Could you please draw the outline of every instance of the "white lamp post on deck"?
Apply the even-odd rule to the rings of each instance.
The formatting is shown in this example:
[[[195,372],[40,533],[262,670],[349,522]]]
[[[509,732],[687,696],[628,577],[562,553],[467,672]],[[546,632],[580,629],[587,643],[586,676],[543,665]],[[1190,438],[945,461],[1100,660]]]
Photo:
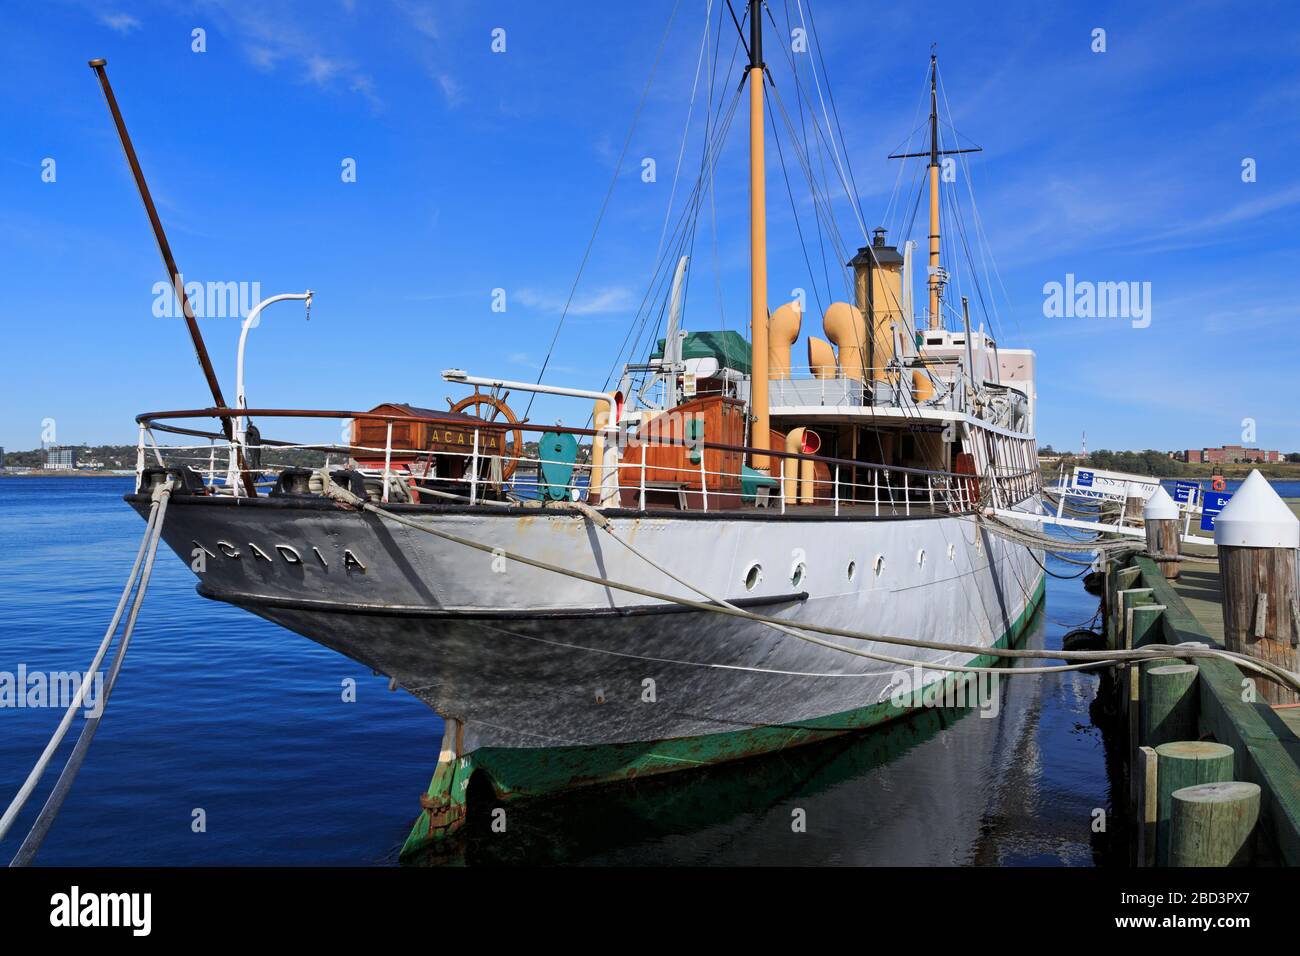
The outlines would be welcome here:
[[[267,307],[277,302],[287,300],[301,300],[306,302],[307,317],[309,321],[311,301],[314,293],[311,289],[301,293],[292,293],[280,294],[264,299],[252,308],[242,323],[237,353],[236,406],[241,410],[247,408],[246,395],[244,383],[244,357],[249,331],[260,323],[260,314]],[[244,451],[247,458],[246,439],[246,419],[242,415],[235,418],[234,434],[236,442]],[[227,483],[233,495],[240,479],[233,455],[232,457]]]

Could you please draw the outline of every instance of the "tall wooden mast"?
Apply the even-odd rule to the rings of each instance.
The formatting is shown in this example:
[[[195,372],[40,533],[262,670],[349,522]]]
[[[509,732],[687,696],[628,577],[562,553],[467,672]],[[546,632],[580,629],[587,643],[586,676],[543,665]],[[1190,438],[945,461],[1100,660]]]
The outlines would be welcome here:
[[[937,102],[937,57],[932,52],[930,67],[930,159],[928,172],[929,182],[929,261],[928,276],[929,298],[929,321],[928,326],[931,330],[942,328],[941,304],[942,282],[940,268],[940,195]]]
[[[941,307],[944,279],[940,259],[940,156],[980,151],[979,147],[943,150],[939,148],[938,135],[937,80],[937,56],[932,52],[930,60],[929,83],[930,87],[929,146],[927,152],[894,154],[888,158],[895,159],[922,157],[928,158],[929,210],[929,263],[928,274],[929,304],[928,327],[933,330],[943,328]]]
[[[750,31],[748,77],[750,97],[751,278],[751,380],[750,399],[753,422],[750,444],[754,449],[770,449],[768,342],[769,337],[767,288],[764,127],[764,67],[762,46],[761,0],[749,0]],[[763,472],[769,468],[770,456],[763,454],[753,454],[752,467]]]

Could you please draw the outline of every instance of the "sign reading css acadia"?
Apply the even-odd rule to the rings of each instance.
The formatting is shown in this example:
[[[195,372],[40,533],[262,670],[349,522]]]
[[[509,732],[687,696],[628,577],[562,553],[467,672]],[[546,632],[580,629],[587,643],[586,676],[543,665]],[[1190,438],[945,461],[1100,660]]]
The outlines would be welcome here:
[[[57,893],[52,896],[50,922],[53,927],[131,927],[134,936],[148,936],[151,930],[151,893],[82,893],[75,884],[68,893]]]

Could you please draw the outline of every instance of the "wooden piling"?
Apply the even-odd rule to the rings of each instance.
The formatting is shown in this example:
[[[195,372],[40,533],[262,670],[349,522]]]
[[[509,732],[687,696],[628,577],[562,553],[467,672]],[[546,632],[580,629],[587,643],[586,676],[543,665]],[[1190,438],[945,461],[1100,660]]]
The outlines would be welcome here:
[[[1172,741],[1197,740],[1198,698],[1196,684],[1199,671],[1195,665],[1178,663],[1144,662],[1141,671],[1141,687],[1139,695],[1140,717],[1139,721],[1141,744],[1155,748]]]
[[[1158,811],[1158,755],[1152,747],[1138,747],[1138,764],[1135,776],[1138,782],[1138,798],[1136,802],[1136,817],[1138,829],[1137,852],[1137,865],[1141,867],[1155,866],[1156,854]]]
[[[1176,580],[1179,574],[1179,558],[1181,545],[1178,507],[1163,488],[1157,488],[1144,506],[1143,514],[1147,553],[1157,564],[1166,580]]]
[[[1257,784],[1245,782],[1220,782],[1187,787],[1172,792],[1169,850],[1169,865],[1183,867],[1218,867],[1248,865],[1252,859],[1261,801],[1261,789]]]
[[[1137,526],[1142,524],[1142,520],[1144,504],[1144,499],[1140,496],[1126,498],[1124,509],[1124,513],[1125,523],[1130,526]]]
[[[1227,648],[1293,671],[1300,669],[1300,606],[1296,548],[1300,546],[1300,522],[1258,471],[1253,471],[1215,520],[1215,540],[1218,550],[1223,605],[1224,639]],[[1260,676],[1254,676],[1260,700],[1270,704],[1300,704],[1300,695]]]
[[[1234,750],[1231,746],[1207,741],[1177,741],[1157,745],[1157,783],[1156,866],[1169,866],[1169,851],[1171,831],[1172,797],[1174,792],[1207,783],[1222,783],[1231,781],[1234,773]]]

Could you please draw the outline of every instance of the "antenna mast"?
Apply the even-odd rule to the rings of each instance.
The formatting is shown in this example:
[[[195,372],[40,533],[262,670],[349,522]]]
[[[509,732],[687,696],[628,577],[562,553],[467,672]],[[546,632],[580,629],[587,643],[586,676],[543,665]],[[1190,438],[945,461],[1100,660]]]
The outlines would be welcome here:
[[[932,45],[929,77],[931,109],[929,119],[930,143],[927,152],[892,154],[887,158],[896,159],[923,157],[928,159],[929,201],[929,254],[928,283],[930,300],[928,326],[932,330],[942,329],[943,325],[941,307],[943,287],[946,278],[940,263],[940,156],[982,151],[980,147],[940,150],[938,140],[937,76],[937,56]]]

